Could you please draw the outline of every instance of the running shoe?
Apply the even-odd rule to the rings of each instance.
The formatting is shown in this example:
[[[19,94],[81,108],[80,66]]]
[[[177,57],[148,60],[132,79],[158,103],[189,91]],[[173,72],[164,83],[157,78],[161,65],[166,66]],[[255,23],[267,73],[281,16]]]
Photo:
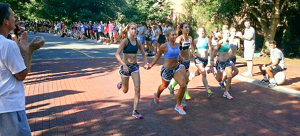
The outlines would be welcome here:
[[[189,81],[191,81],[195,76],[195,74],[194,73],[190,73],[189,76]]]
[[[184,109],[187,105],[186,104],[186,101],[184,97],[183,98],[181,104],[183,107]]]
[[[263,83],[269,83],[269,80],[266,80],[264,79],[259,82]]]
[[[154,102],[157,106],[159,103],[159,98],[157,97],[157,93],[155,91],[154,96]]]
[[[185,95],[184,96],[187,101],[191,100],[191,97],[188,92],[189,91],[185,91]]]
[[[228,99],[231,100],[234,98],[228,93],[230,92],[224,92],[223,97]]]
[[[143,119],[142,113],[141,115],[137,110],[134,110],[132,114],[132,116],[133,116],[138,119]]]
[[[275,83],[271,83],[267,85],[269,86],[267,87],[272,88],[277,86],[277,84]]]
[[[221,89],[225,90],[226,88],[223,82],[219,82],[219,84],[221,88]]]
[[[170,85],[169,83],[168,88],[170,92],[171,97],[174,97],[174,88],[173,90],[171,83]]]
[[[122,81],[120,81],[117,85],[117,89],[120,90],[122,86]]]
[[[174,107],[175,111],[176,111],[181,115],[186,115],[186,113],[183,108],[181,104],[180,106],[175,105],[175,109]]]
[[[209,99],[212,95],[213,96],[214,93],[209,89],[207,92],[208,97]]]

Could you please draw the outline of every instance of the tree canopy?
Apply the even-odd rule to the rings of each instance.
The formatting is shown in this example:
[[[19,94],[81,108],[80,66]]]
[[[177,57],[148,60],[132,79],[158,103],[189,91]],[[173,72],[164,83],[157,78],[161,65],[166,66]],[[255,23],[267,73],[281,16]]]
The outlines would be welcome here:
[[[299,26],[296,22],[300,22],[300,0],[184,0],[182,6],[185,14],[180,18],[180,22],[186,21],[190,23],[193,35],[197,26],[201,25],[206,27],[207,32],[215,26],[220,27],[223,23],[240,30],[244,29],[243,22],[246,19],[250,19],[257,33],[257,47],[260,48],[262,53],[268,53],[268,41],[276,39],[279,44],[279,47],[284,48],[286,53],[299,54],[300,35]],[[2,0],[2,2],[8,3],[19,17],[27,19],[41,20],[62,21],[68,22],[77,21],[106,21],[110,20],[124,23],[127,22],[139,22],[144,23],[148,20],[164,22],[166,21],[171,9],[171,3],[166,0],[83,0]]]
[[[268,41],[276,39],[282,48],[286,49],[286,53],[293,52],[298,55],[299,51],[299,31],[295,31],[289,28],[293,27],[300,28],[291,22],[300,21],[299,16],[299,10],[300,0],[268,0],[266,1],[258,0],[194,0],[185,0],[183,4],[185,10],[185,14],[181,20],[188,21],[195,26],[200,25],[205,26],[208,32],[214,26],[220,26],[224,24],[234,27],[240,30],[244,29],[243,22],[246,19],[250,19],[257,33],[257,47],[261,48],[261,53],[268,53]],[[289,41],[294,41],[292,43]]]
[[[112,20],[120,22],[144,22],[147,20],[154,20],[163,21],[169,16],[170,6],[170,2],[154,0],[83,0],[85,1],[79,0],[3,0],[3,2],[10,4],[12,8],[15,12],[17,16],[27,19],[43,20],[64,21],[68,22],[75,21],[98,21],[102,20],[105,21]]]

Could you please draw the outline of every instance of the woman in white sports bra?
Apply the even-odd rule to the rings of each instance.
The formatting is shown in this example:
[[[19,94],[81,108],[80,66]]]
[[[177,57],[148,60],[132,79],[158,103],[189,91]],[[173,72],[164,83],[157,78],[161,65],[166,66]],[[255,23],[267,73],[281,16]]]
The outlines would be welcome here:
[[[177,37],[176,42],[177,43],[180,45],[180,55],[184,60],[183,64],[185,67],[187,74],[187,76],[189,76],[190,58],[190,47],[192,43],[192,37],[188,35],[190,31],[189,25],[187,23],[184,23],[180,24],[180,28],[179,35],[181,35]],[[174,89],[177,84],[177,82],[173,80],[172,80],[173,82],[168,87],[172,96],[174,95]],[[191,98],[186,88],[185,90],[185,97],[183,97],[187,100],[190,100]]]
[[[200,36],[196,39],[194,39],[193,43],[191,47],[191,48],[193,52],[193,56],[195,59],[195,64],[197,68],[198,69],[194,72],[196,73],[191,73],[189,79],[190,77],[190,80],[194,77],[199,75],[202,74],[202,80],[207,92],[208,97],[210,97],[214,94],[213,93],[209,88],[208,83],[206,77],[206,71],[205,67],[207,66],[208,62],[209,54],[212,55],[212,47],[210,37],[209,39],[206,35],[206,32],[204,27],[199,27],[197,31],[197,34]],[[212,58],[212,56],[209,57]]]

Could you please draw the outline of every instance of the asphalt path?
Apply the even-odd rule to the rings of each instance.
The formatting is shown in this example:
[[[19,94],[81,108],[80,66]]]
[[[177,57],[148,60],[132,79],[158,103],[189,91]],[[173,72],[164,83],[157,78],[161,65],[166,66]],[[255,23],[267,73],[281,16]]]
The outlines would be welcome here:
[[[109,45],[100,43],[97,43],[96,40],[77,40],[69,38],[63,38],[59,36],[56,36],[52,34],[44,33],[39,33],[35,34],[28,32],[29,40],[30,41],[35,37],[43,36],[44,37],[46,42],[44,46],[40,49],[35,52],[34,53],[33,57],[33,61],[40,60],[51,60],[72,59],[79,59],[98,58],[114,58],[114,55],[119,45],[117,44],[113,44]]]

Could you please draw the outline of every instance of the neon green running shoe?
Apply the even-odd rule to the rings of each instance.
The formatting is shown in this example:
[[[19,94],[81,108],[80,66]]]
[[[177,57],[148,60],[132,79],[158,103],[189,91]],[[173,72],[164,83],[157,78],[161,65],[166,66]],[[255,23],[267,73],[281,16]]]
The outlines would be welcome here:
[[[191,96],[189,95],[188,91],[185,91],[185,99],[188,100],[186,101],[191,100]]]
[[[214,93],[209,89],[207,92],[208,97],[210,98]]]
[[[168,88],[170,92],[171,97],[174,97],[174,88],[173,90],[171,83],[170,85],[169,83]]]

